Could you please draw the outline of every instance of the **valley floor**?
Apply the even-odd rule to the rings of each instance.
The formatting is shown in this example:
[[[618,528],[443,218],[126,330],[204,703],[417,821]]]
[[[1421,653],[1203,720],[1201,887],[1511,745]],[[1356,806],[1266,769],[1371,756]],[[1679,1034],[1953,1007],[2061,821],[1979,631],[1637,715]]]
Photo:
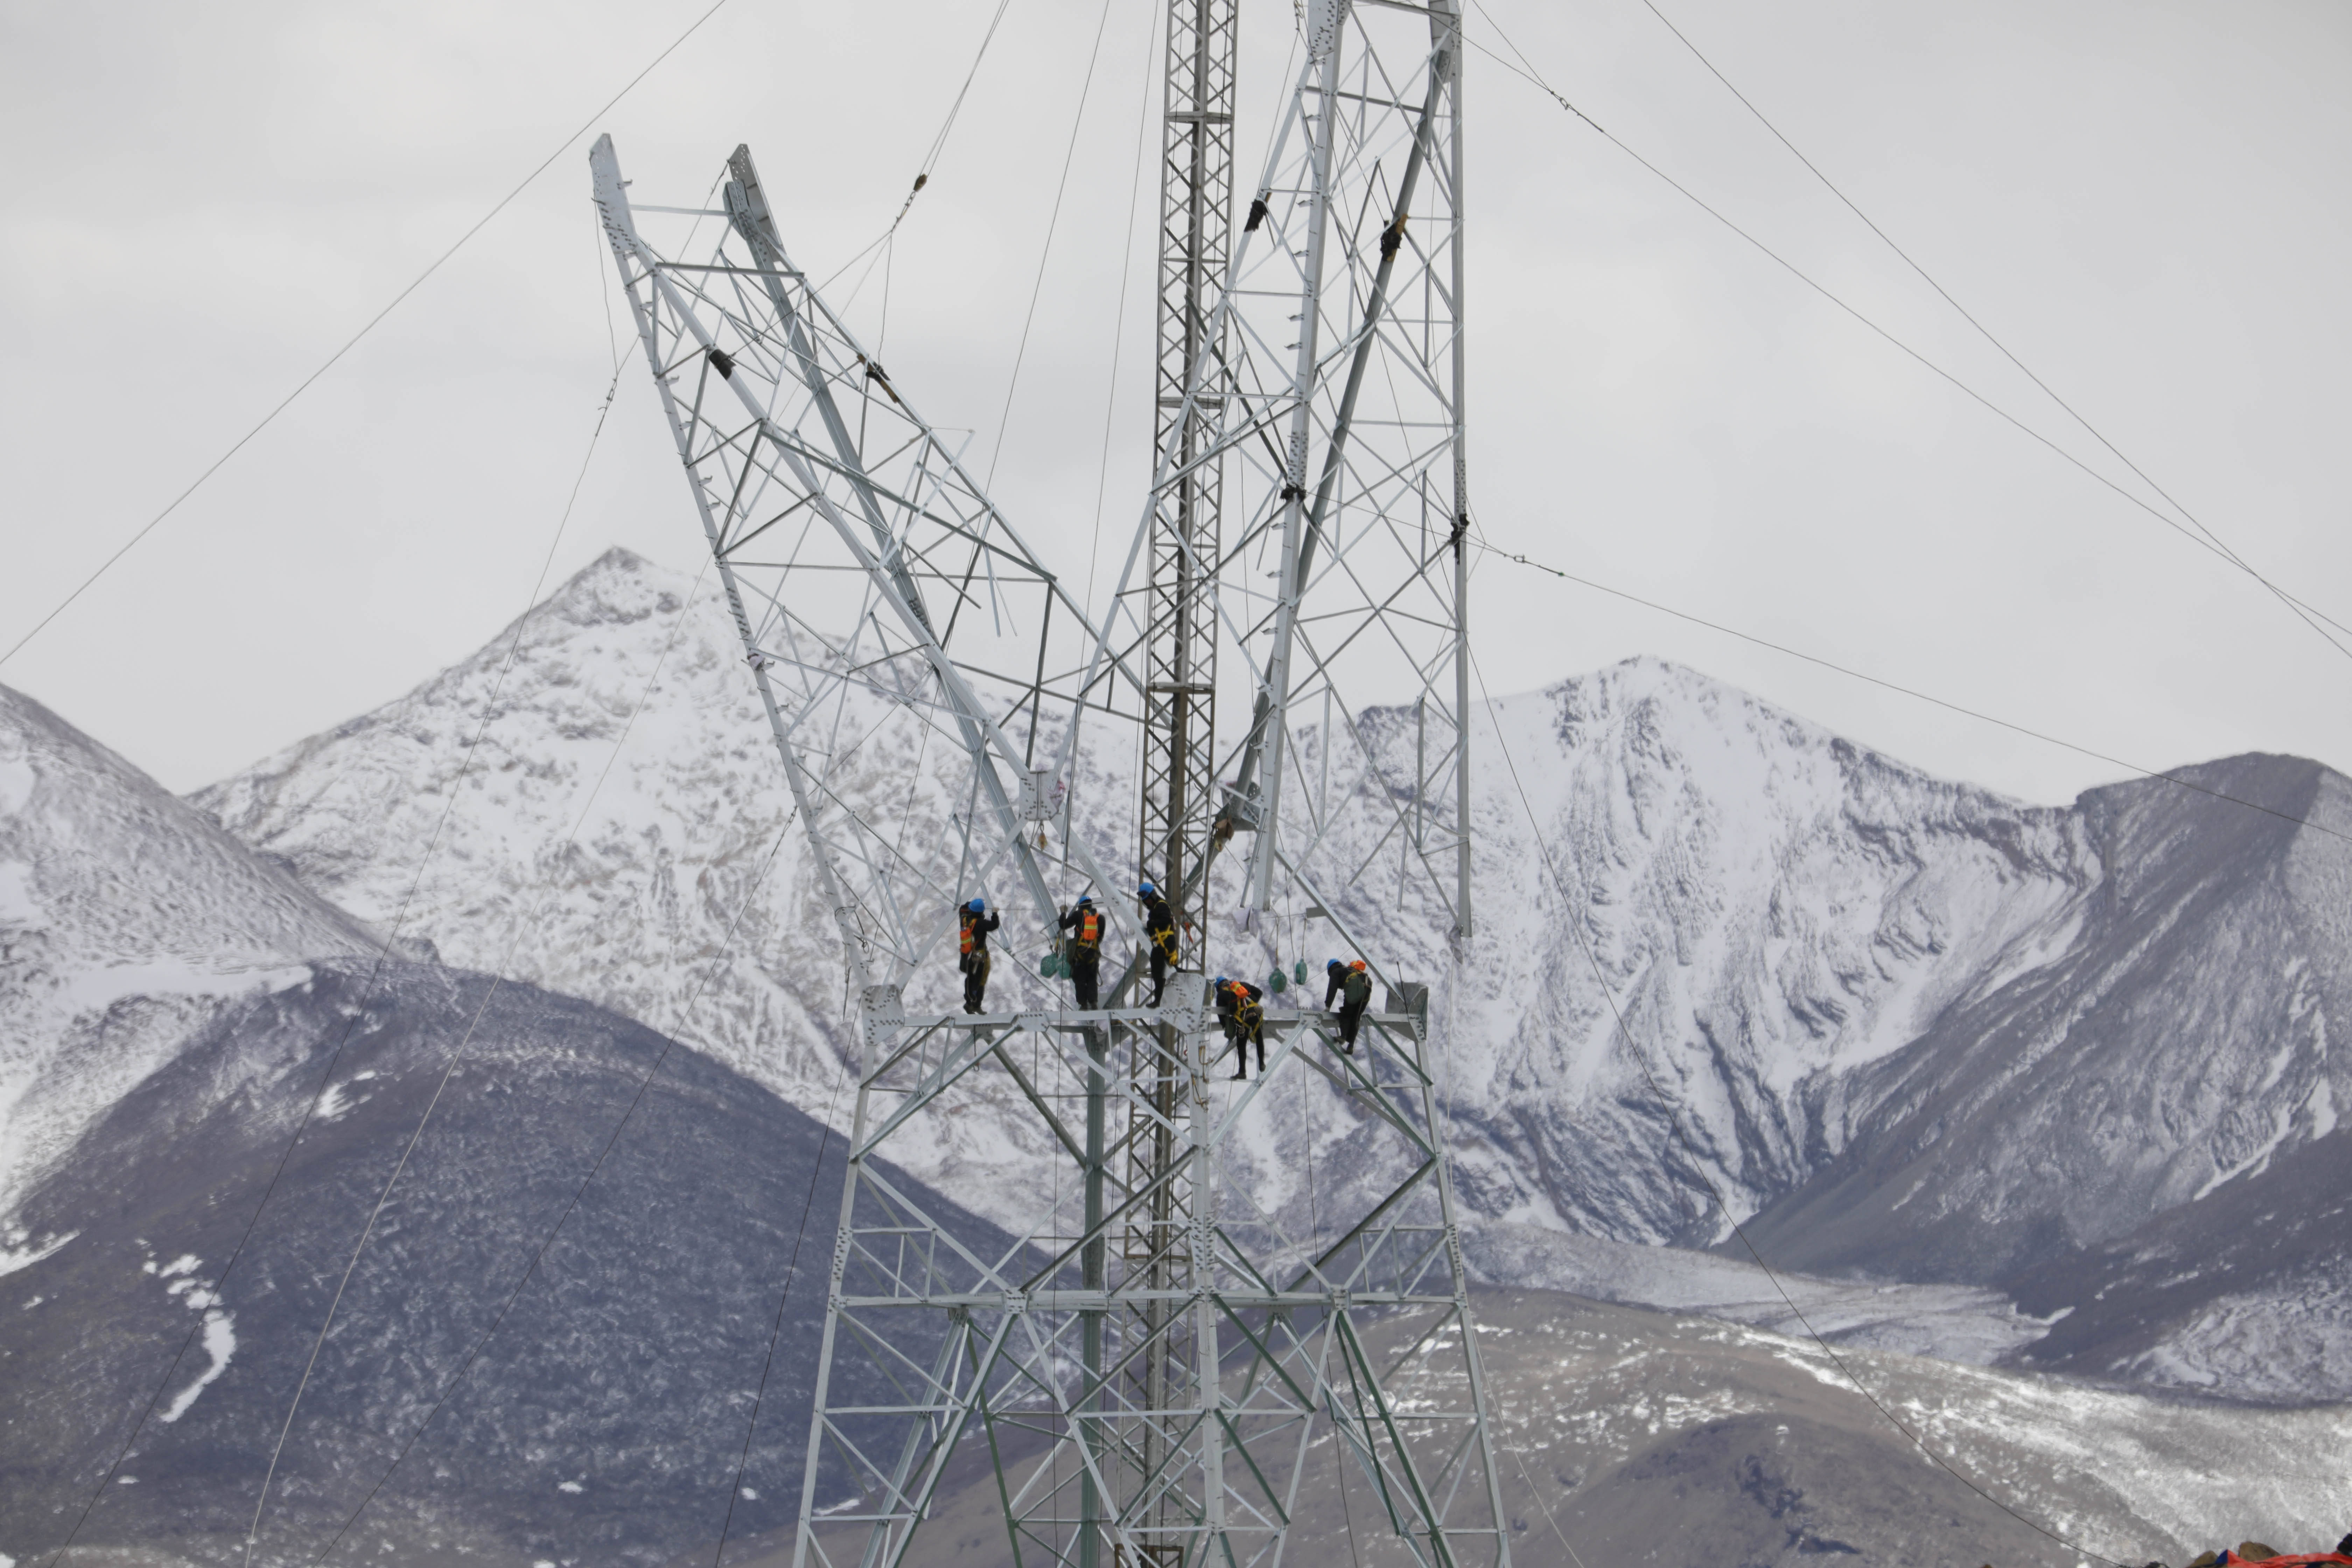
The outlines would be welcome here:
[[[2352,1480],[2341,1460],[2352,1447],[2352,1405],[2279,1411],[2135,1394],[1850,1344],[1827,1356],[1813,1342],[1725,1321],[1528,1289],[1482,1292],[1477,1301],[1515,1561],[1521,1568],[1598,1568],[1608,1563],[1816,1565],[1826,1556],[1896,1568],[2042,1564],[2064,1568],[2098,1558],[2179,1564],[2212,1547],[2258,1536],[2288,1550],[2326,1550],[2352,1525]],[[1296,1510],[1291,1561],[1406,1568],[1414,1559],[1391,1533],[1363,1479],[1325,1438],[1318,1441]],[[945,1500],[908,1560],[910,1568],[993,1568],[1013,1563],[992,1477],[973,1473]],[[729,1548],[732,1568],[781,1568],[791,1561],[789,1537]],[[675,1563],[709,1561],[709,1542],[680,1552]],[[1888,1416],[1915,1431],[1944,1463],[1929,1460]]]

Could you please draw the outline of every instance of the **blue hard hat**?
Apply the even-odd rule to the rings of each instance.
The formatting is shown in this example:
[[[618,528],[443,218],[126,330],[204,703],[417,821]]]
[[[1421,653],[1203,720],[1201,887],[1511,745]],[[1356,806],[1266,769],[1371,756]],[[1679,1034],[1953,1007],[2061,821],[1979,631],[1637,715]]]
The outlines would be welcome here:
[[[1228,984],[1227,977],[1221,974],[1214,978],[1213,984],[1217,986],[1221,987]]]
[[[980,898],[975,898],[969,901],[965,908],[971,912],[984,912],[984,900]]]
[[[1345,968],[1344,962],[1333,957],[1327,964],[1327,970],[1337,970]]]
[[[1079,906],[1090,905],[1093,901],[1090,894],[1085,894],[1080,896],[1076,901]]]
[[[1156,892],[1156,886],[1146,880],[1139,885],[1139,895],[1149,895]]]

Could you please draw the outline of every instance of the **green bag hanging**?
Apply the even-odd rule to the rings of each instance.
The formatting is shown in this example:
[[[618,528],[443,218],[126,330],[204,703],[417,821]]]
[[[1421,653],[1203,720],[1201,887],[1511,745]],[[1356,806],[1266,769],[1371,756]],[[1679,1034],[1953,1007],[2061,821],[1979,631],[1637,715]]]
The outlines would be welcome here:
[[[1308,978],[1306,962],[1302,959],[1295,962],[1292,975],[1294,982],[1300,984],[1305,984]]]
[[[1041,960],[1040,970],[1042,976],[1050,979],[1061,977],[1066,973],[1066,962],[1060,952],[1049,951]]]
[[[1271,972],[1268,983],[1268,991],[1277,994],[1286,990],[1287,982],[1282,970],[1278,966]]]

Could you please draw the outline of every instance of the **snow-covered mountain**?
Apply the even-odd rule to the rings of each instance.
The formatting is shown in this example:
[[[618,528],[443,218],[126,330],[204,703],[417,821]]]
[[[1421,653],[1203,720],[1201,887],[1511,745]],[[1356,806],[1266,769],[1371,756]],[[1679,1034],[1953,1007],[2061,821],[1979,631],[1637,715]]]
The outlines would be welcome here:
[[[303,982],[309,960],[373,952],[379,944],[367,930],[105,748],[25,695],[0,686],[0,1219],[25,1182],[65,1151],[97,1115],[163,1063],[193,1029],[236,997]],[[28,1242],[0,1234],[0,1259]]]
[[[659,1562],[725,1520],[763,1532],[795,1516],[844,1144],[814,1118],[717,1062],[584,1001],[406,956],[386,959],[371,931],[36,702],[0,689],[0,1087],[11,1180],[0,1210],[0,1567],[54,1555],[71,1531],[87,1556],[158,1564],[310,1563],[364,1501],[367,1550],[404,1560]],[[898,1176],[968,1247],[1003,1257],[1011,1238]],[[286,1435],[258,1549],[245,1544],[280,1430]],[[750,1409],[763,1387],[773,1414],[747,1450]]]
[[[795,1517],[845,1146],[811,1118],[707,1058],[578,1000],[440,966],[318,963],[307,983],[231,1005],[111,1108],[23,1198],[22,1224],[59,1244],[0,1272],[0,1554],[30,1563],[51,1556],[96,1498],[77,1542],[91,1560],[289,1568],[314,1563],[349,1523],[383,1561],[659,1564],[728,1519],[738,1464],[747,1466],[734,1527],[772,1532]],[[914,1187],[968,1247],[1002,1257],[1008,1238]],[[257,1550],[244,1549],[284,1428]]]
[[[1907,767],[1687,669],[1640,659],[1486,705],[1473,718],[1478,927],[1458,975],[1448,973],[1444,915],[1400,890],[1381,767],[1412,743],[1409,716],[1373,710],[1331,742],[1328,819],[1291,825],[1328,896],[1383,961],[1435,984],[1460,1186],[1473,1221],[1706,1247],[1759,1211],[1776,1262],[1988,1285],[2078,1254],[2328,1140],[2352,1083],[2325,1048],[2326,1018],[2341,1006],[2345,781],[2315,764],[2254,758],[2092,792],[2071,807],[2033,807]],[[515,629],[397,702],[308,741],[195,797],[240,839],[292,863],[312,888],[374,922],[394,918],[432,843],[405,926],[459,964],[504,971],[680,1033],[797,1103],[825,1114],[843,1075],[843,973],[729,623],[707,587],[614,551],[531,611],[478,756],[466,756]],[[1287,1226],[1327,1187],[1381,1179],[1351,1156],[1354,1112],[1312,1084],[1255,1110],[1241,1177]],[[1045,1153],[1013,1097],[980,1100],[936,1126],[918,1170],[1003,1224],[1026,1224],[1027,1188],[1005,1173]],[[1083,752],[1077,824],[1109,864],[1125,865],[1129,760]],[[1247,934],[1220,919],[1211,961],[1234,973],[1322,955],[1328,928],[1282,919]],[[1010,931],[999,984],[1026,1005],[1052,1005],[1030,959],[1043,934]],[[882,758],[856,787],[897,795],[913,764]],[[1307,726],[1296,743],[1318,771],[1322,733]],[[2076,1303],[2062,1289],[2035,1315]]]
[[[2326,1052],[2341,781],[2307,763],[2245,758],[2168,784],[2095,792],[2073,809],[2027,809],[1888,763],[1689,672],[1644,662],[1493,705],[1512,766],[1481,773],[1483,931],[1456,991],[1449,1084],[1473,1201],[1479,1306],[1508,1511],[1522,1552],[1802,1563],[1827,1552],[1899,1563],[2039,1560],[2043,1538],[1932,1466],[1843,1381],[1842,1364],[2011,1509],[2120,1561],[2258,1536],[2322,1546],[2344,1519],[2345,1408],[2261,1412],[2034,1375],[2003,1361],[2301,1402],[2352,1388],[2346,1334],[2352,1141],[2317,1114],[2338,1092]],[[97,1493],[83,1545],[163,1564],[238,1561],[290,1391],[320,1352],[254,1562],[310,1562],[366,1498],[365,1550],[400,1561],[708,1561],[719,1528],[764,1563],[793,1513],[800,1420],[761,1422],[743,1490],[733,1485],[753,1400],[804,1413],[820,1294],[776,1295],[832,1205],[824,1097],[839,1069],[830,945],[792,948],[797,856],[764,784],[764,742],[730,750],[730,628],[699,626],[675,578],[609,557],[527,622],[518,679],[462,789],[452,766],[495,663],[459,671],[206,800],[289,815],[282,852],[391,924],[440,814],[485,898],[428,868],[408,936],[512,963],[507,981],[411,955],[379,966],[371,931],[33,704],[9,700],[11,910],[7,1042],[38,1089],[15,1105],[47,1140],[17,1183],[0,1257],[0,1555],[47,1556]],[[1303,1202],[1307,1148],[1323,1184],[1354,1182],[1347,1113],[1298,1073],[1255,1111],[1267,1202]],[[1761,1270],[1654,1241],[1717,1234],[1699,1194],[1683,1216],[1663,1118],[1679,1098],[1703,1158],[1775,1259],[1941,1281],[1901,1286]],[[1333,897],[1385,956],[1441,980],[1427,913],[1366,875]],[[1319,1462],[1297,1504],[1302,1548],[1395,1552]],[[958,1473],[920,1561],[1000,1562],[991,1495]],[[528,984],[531,963],[653,999],[688,1048],[608,1009]],[[1335,862],[1378,844],[1360,752],[1333,755]],[[317,1328],[387,1173],[409,1160],[323,1343]],[[934,1169],[976,1160],[998,1109],[980,1100]],[[157,954],[197,976],[184,1014],[155,1010]],[[953,1189],[975,1207],[1018,1209],[1018,1168]],[[1216,935],[1224,963],[1270,963],[1277,931]],[[605,760],[644,691],[651,748]],[[131,1031],[70,1004],[81,993],[131,1001]],[[593,1170],[581,1206],[532,1274],[539,1242]],[[994,1248],[1008,1238],[941,1196],[951,1224]],[[151,1399],[150,1425],[113,1484],[107,1470]],[[1402,737],[1367,716],[1372,753]],[[695,1047],[729,1050],[770,1087]],[[218,1271],[258,1211],[238,1268]]]
[[[2027,964],[2097,871],[2068,813],[2029,809],[1901,768],[1687,671],[1645,662],[1492,705],[1572,904],[1566,903],[1505,769],[1479,770],[1479,935],[1461,985],[1452,1086],[1474,1202],[1497,1217],[1535,1218],[1633,1240],[1715,1235],[1658,1152],[1666,1142],[1657,1104],[1613,1026],[1613,998],[1651,1065],[1692,1107],[1712,1171],[1739,1194],[1743,1212],[1801,1178],[1820,1149],[1838,1146],[1801,1089],[1907,1045],[1943,1005],[2000,963]],[[830,921],[814,916],[805,858],[730,624],[714,595],[640,559],[612,552],[532,611],[478,756],[465,755],[514,630],[407,696],[196,795],[238,837],[291,862],[318,891],[381,923],[400,912],[452,963],[510,972],[666,1026],[698,986],[694,1033],[726,1060],[810,1104],[824,1105],[840,1073],[843,973]],[[1344,807],[1315,851],[1352,927],[1409,972],[1444,984],[1442,925],[1360,864],[1387,828],[1360,752],[1343,743],[1333,761]],[[1296,925],[1271,937],[1219,929],[1212,958],[1244,974],[1300,956]],[[1098,849],[1125,862],[1114,817],[1129,792],[1116,762],[1097,761],[1078,811],[1102,813]],[[1042,1005],[1051,993],[1027,963],[1001,963],[999,985]],[[1575,938],[1580,929],[1599,955],[1606,994]],[[727,962],[712,966],[740,907],[744,912]],[[904,774],[883,769],[869,787],[901,788]],[[1381,714],[1363,725],[1380,752]]]

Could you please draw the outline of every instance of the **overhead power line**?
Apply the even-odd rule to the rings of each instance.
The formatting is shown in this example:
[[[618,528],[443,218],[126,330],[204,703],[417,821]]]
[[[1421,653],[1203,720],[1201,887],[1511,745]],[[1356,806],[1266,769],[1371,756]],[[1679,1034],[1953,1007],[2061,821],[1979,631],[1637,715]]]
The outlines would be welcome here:
[[[2352,637],[2352,627],[2278,587],[2205,532],[2200,523],[2195,531],[2095,468],[2047,435],[2031,426],[1843,298],[1604,127],[1544,79],[1480,4],[1480,13],[1518,60],[1515,63],[1465,32],[1465,42],[1543,93],[1633,161],[1846,315],[1996,416],[2193,544],[2255,579],[2341,656],[2352,660],[2352,646],[2330,634],[2329,626]]]
[[[490,984],[451,1054],[358,1235],[310,1348],[273,1447],[245,1544],[243,1562],[250,1568],[275,1475],[325,1342],[336,1321],[348,1287],[390,1201],[458,1068],[470,1059],[470,1047],[487,1013],[505,985],[524,934],[536,928],[558,891],[550,884],[529,916],[516,925]],[[552,858],[559,866],[566,860],[654,690],[668,656],[697,602],[703,579],[698,574],[635,702],[624,722],[562,845]],[[494,703],[485,710],[485,721],[496,710]]]
[[[516,662],[531,608],[539,602],[617,391],[619,368],[617,361],[580,466],[524,606],[512,624],[511,636],[472,737],[460,752],[457,770],[446,793],[444,805],[400,904],[376,952],[362,994],[362,1005],[352,1012],[257,1202],[209,1289],[224,1299],[226,1281],[244,1258],[259,1222],[290,1164],[292,1154],[332,1089],[339,1061],[378,988],[384,968],[404,928],[423,879],[445,836],[467,777],[473,769],[507,680]],[[57,1568],[108,1489],[173,1381],[203,1325],[201,1318],[192,1325],[63,1544],[50,1560],[49,1568]]]
[[[2004,718],[1945,699],[1597,581],[1500,548],[1474,533],[1469,542],[1484,552],[1588,588],[1917,700],[2138,774],[2352,843],[2352,835],[2331,828],[2321,823],[2217,790],[2170,773],[2150,768]]]
[[[1838,186],[1651,0],[1642,2],[1675,37],[1805,169],[1989,343],[2089,435],[2199,531],[2223,558],[2252,576],[2293,612],[2313,609],[2256,569],[2126,454],[2004,342]],[[2338,630],[2348,629],[2323,615]]]
[[[718,951],[663,1040],[661,1048],[638,1081],[629,1103],[569,1200],[535,1248],[529,1264],[394,1458],[328,1542],[310,1559],[311,1568],[318,1568],[347,1535],[448,1403],[540,1269],[545,1258],[638,1111],[652,1084],[667,1062],[705,990],[731,959],[737,929],[755,900],[797,815],[789,813],[727,929]],[[821,1140],[818,1164],[821,1170],[824,1145]],[[827,1116],[825,1131],[829,1136],[831,1117]]]
[[[717,0],[603,104],[327,358],[317,366],[159,511],[110,555],[0,656],[0,668],[5,666],[150,534],[233,458],[273,423],[298,398],[345,356],[530,186],[562,155],[730,2]]]

